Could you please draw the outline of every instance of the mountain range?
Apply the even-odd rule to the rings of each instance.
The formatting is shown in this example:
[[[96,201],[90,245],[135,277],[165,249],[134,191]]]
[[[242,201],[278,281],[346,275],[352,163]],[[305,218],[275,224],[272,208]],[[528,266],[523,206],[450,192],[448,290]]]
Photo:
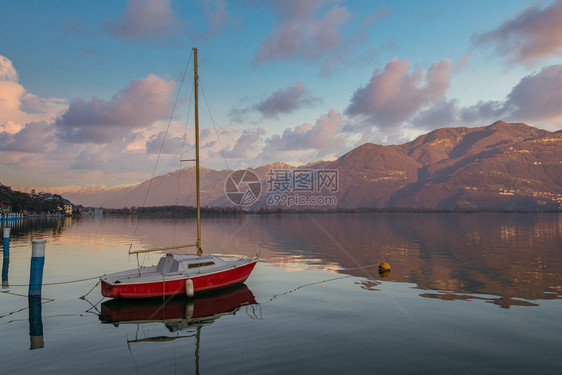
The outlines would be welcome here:
[[[249,170],[259,177],[261,184],[261,197],[247,208],[254,209],[277,207],[300,209],[367,209],[390,208],[425,209],[562,209],[562,131],[551,132],[521,123],[509,123],[498,121],[488,126],[448,128],[437,129],[402,145],[382,145],[365,143],[333,161],[318,162],[296,168],[286,163],[276,163]],[[139,184],[116,187],[93,186],[71,189],[58,188],[56,192],[76,204],[93,207],[117,208],[140,206],[194,205],[194,168],[190,167],[172,172]],[[232,171],[201,168],[201,200],[203,206],[218,206],[233,205],[225,193],[225,188],[232,190],[232,185],[224,185]],[[318,188],[321,182],[319,173],[336,173],[337,186],[305,192],[294,178],[308,176]],[[291,179],[284,191],[274,191],[277,179],[284,170]],[[286,200],[270,199],[280,192],[288,196],[300,196],[302,203],[290,206]],[[243,177],[234,188],[249,192],[253,182],[246,182]]]

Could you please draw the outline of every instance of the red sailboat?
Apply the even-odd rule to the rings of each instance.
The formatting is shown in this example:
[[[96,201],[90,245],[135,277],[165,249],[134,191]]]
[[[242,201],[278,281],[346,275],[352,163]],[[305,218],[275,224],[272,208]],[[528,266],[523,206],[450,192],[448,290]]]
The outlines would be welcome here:
[[[166,254],[161,258],[156,266],[137,268],[101,276],[101,292],[103,296],[115,298],[142,298],[165,297],[182,294],[191,297],[198,293],[225,288],[242,283],[248,278],[257,262],[257,257],[253,259],[224,260],[212,255],[202,255],[201,238],[199,151],[198,94],[197,53],[197,49],[193,47],[194,55],[195,154],[196,188],[197,234],[197,242],[193,244],[143,250],[130,251],[130,254],[136,254],[155,251],[162,251],[190,247],[197,247],[197,254]]]

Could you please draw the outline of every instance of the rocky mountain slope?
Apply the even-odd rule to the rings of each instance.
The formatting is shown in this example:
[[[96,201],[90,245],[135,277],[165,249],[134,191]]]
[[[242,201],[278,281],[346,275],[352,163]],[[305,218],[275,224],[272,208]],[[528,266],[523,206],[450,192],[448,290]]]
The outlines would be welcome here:
[[[303,209],[310,208],[323,209],[350,208],[477,209],[485,208],[492,209],[562,209],[562,131],[552,132],[535,128],[524,124],[498,121],[491,125],[473,128],[448,128],[438,129],[402,145],[380,145],[367,143],[351,151],[334,161],[301,166],[299,170],[337,170],[338,188],[336,192],[322,191],[322,195],[336,197],[329,205],[289,206],[285,204],[274,205],[268,198],[272,170],[295,169],[288,164],[277,163],[253,169],[263,183],[261,198],[249,208],[277,207]],[[105,192],[101,188],[90,194],[85,191],[57,192],[77,204],[115,208],[137,206],[194,205],[194,170],[191,166],[137,185],[114,188]],[[201,197],[203,205],[216,206],[231,205],[224,192],[225,181],[231,171],[201,168]],[[319,192],[298,194],[309,197]],[[150,184],[150,194],[145,195]],[[294,195],[294,190],[285,193]]]
[[[499,121],[489,126],[474,128],[448,128],[436,130],[400,146],[384,146],[365,144],[343,156],[330,166],[340,171],[340,189],[338,203],[340,207],[397,207],[439,209],[458,208],[468,209],[477,208],[560,208],[562,204],[562,131],[551,132],[534,128],[524,124],[511,124]]]

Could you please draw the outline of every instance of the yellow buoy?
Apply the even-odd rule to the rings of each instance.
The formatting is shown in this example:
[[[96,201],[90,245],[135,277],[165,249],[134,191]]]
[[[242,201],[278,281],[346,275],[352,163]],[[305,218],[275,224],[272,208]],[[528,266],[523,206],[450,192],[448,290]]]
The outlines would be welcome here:
[[[383,262],[379,264],[379,271],[383,272],[390,271],[390,265],[388,263],[384,262]]]

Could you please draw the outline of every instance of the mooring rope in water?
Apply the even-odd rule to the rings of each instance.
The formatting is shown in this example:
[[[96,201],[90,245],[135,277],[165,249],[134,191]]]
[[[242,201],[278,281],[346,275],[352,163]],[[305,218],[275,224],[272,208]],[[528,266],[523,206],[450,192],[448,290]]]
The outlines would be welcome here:
[[[18,310],[2,315],[0,315],[0,319],[17,313],[29,309],[29,305]],[[42,300],[41,304],[45,304],[46,303],[56,301],[53,299],[41,297],[39,298]],[[8,292],[4,292],[2,293],[13,295],[24,297],[28,297],[28,295],[24,295],[13,293]]]
[[[92,306],[84,312],[89,313],[90,313],[98,315],[102,313],[100,311],[97,307],[97,305],[105,299],[105,297],[102,297],[96,304],[92,304],[87,298],[82,298],[86,301]],[[90,311],[93,309],[94,309],[98,312],[97,313]]]
[[[307,270],[317,270],[334,271],[338,272],[360,270],[368,268],[377,267],[379,266],[379,262],[375,264],[367,265],[366,266],[362,266],[351,268],[333,268],[318,266],[320,267],[310,266],[312,267],[307,267]],[[297,266],[293,267],[289,266],[284,266],[285,269],[297,269],[302,268]]]
[[[86,281],[97,279],[101,276],[96,276],[94,277],[93,277],[82,279],[66,281],[58,282],[46,283],[42,283],[43,286],[48,285],[57,285],[68,284]],[[8,286],[13,287],[28,287],[31,285],[29,284],[11,284]]]
[[[306,215],[311,218],[312,222],[320,229],[329,240],[339,248],[341,252],[345,254],[358,268],[358,269],[362,269],[364,273],[367,277],[367,279],[374,279],[373,275],[372,275],[367,271],[364,268],[329,232],[319,223],[310,215]],[[381,290],[398,308],[400,310],[412,321],[412,318],[408,311],[392,296],[387,292],[381,288]]]
[[[78,298],[85,300],[86,300],[86,298],[89,294],[90,293],[101,283],[101,280],[98,280],[98,282],[84,295]]]
[[[294,292],[300,289],[310,286],[321,284],[340,279],[349,278],[353,276],[349,275],[345,275],[347,276],[342,276],[334,278],[323,280],[316,282],[309,283],[301,285],[295,288],[280,294],[273,295],[270,299],[265,302],[258,302],[258,305],[269,303],[281,296],[283,296]]]

